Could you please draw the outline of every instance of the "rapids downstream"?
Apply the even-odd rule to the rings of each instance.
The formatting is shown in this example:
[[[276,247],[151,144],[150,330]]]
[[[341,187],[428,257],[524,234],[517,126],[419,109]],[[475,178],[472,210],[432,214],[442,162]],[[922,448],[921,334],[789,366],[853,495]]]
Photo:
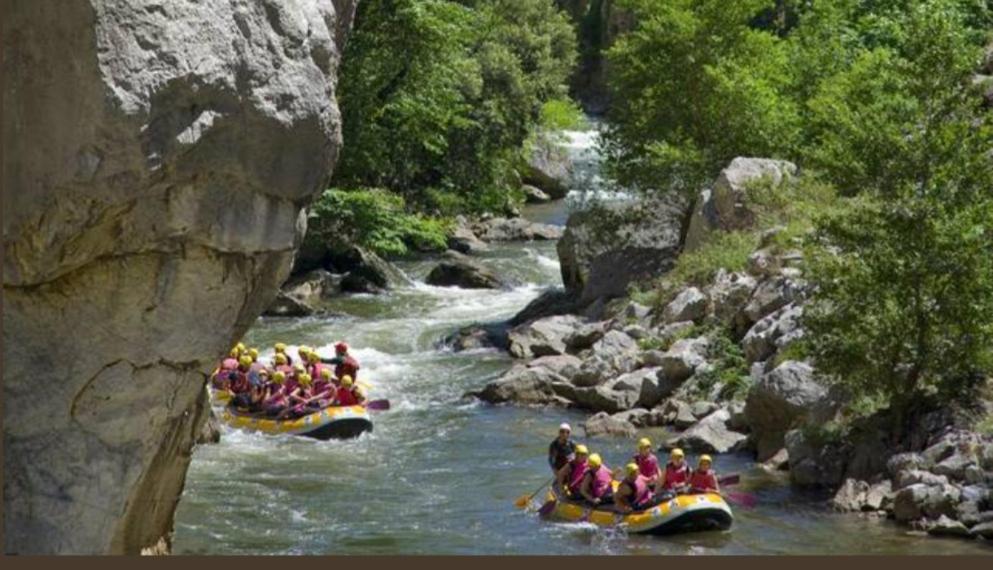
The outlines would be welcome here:
[[[249,346],[271,347],[276,340],[318,347],[322,354],[331,354],[333,341],[347,339],[362,366],[361,378],[372,385],[370,398],[389,398],[393,409],[374,415],[375,431],[346,442],[243,433],[224,427],[221,443],[196,448],[176,517],[173,552],[177,554],[833,554],[989,554],[989,550],[976,542],[918,537],[886,521],[832,513],[824,505],[824,497],[791,491],[783,477],[763,473],[746,454],[715,457],[718,473],[741,472],[743,489],[759,499],[754,509],[735,508],[735,522],[730,532],[691,534],[665,538],[634,536],[585,524],[553,524],[513,507],[514,498],[533,491],[550,476],[545,453],[560,421],[570,421],[581,441],[584,412],[492,406],[461,398],[467,390],[480,388],[512,365],[509,356],[493,349],[455,353],[439,347],[439,340],[463,325],[509,318],[547,287],[562,284],[553,242],[493,244],[482,261],[525,284],[510,291],[466,290],[428,286],[422,281],[432,264],[430,260],[397,263],[417,284],[382,295],[359,295],[335,299],[328,307],[331,317],[261,318],[245,339]],[[602,188],[592,132],[567,132],[578,166],[577,188],[566,201],[530,207],[523,214],[530,219],[562,225],[577,197]],[[632,454],[632,440],[594,439],[589,443],[614,467]],[[663,429],[645,431],[657,441]]]

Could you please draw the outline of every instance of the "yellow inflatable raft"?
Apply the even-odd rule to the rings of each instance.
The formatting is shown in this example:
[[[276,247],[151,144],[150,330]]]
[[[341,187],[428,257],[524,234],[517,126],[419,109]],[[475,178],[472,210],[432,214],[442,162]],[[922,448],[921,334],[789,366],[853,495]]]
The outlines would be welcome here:
[[[643,511],[624,514],[614,512],[610,506],[594,508],[588,505],[561,498],[554,492],[548,492],[547,501],[554,502],[554,507],[542,509],[548,519],[566,522],[588,522],[601,526],[621,526],[631,533],[659,535],[710,530],[726,530],[731,527],[733,516],[730,508],[719,494],[712,493],[685,495],[680,495]]]
[[[272,434],[284,434],[310,437],[322,440],[350,438],[355,437],[366,431],[371,431],[373,426],[367,409],[363,406],[332,406],[295,419],[279,420],[242,414],[228,405],[219,417],[228,426],[244,430]]]

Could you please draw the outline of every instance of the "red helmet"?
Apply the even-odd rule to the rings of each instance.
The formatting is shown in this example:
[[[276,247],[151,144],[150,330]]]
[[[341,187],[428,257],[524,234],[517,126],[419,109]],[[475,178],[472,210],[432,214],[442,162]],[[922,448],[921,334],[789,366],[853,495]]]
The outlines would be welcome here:
[[[340,353],[347,352],[348,350],[348,345],[344,342],[338,342],[335,346],[335,351]]]

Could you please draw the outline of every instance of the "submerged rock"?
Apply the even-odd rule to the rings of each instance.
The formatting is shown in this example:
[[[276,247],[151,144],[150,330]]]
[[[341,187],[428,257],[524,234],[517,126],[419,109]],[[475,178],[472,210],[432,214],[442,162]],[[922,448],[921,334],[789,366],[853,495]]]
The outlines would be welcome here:
[[[442,261],[435,266],[426,277],[425,282],[431,285],[447,287],[452,286],[471,289],[497,289],[507,287],[510,283],[479,262],[463,254],[450,250],[444,253]]]
[[[160,543],[172,528],[174,509],[182,490],[191,449],[207,413],[203,385],[216,362],[268,306],[287,276],[307,223],[304,208],[325,186],[340,147],[340,118],[335,99],[336,70],[354,6],[352,1],[251,2],[154,0],[140,3],[103,0],[88,2],[25,2],[5,4],[4,27],[18,33],[4,35],[4,344],[4,481],[5,553],[137,554]],[[43,369],[49,379],[44,398],[37,397],[37,371]]]

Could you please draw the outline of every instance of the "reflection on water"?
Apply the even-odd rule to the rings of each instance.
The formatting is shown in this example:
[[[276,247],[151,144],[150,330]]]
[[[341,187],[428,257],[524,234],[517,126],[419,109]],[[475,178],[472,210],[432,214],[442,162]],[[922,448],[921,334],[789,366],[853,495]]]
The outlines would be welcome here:
[[[990,553],[990,549],[974,542],[916,538],[888,523],[826,512],[822,497],[799,494],[755,468],[748,457],[736,455],[716,457],[718,471],[743,473],[743,489],[757,494],[758,506],[754,510],[735,509],[736,521],[730,532],[690,534],[666,538],[630,536],[616,529],[599,529],[587,524],[551,524],[512,506],[515,498],[536,488],[550,476],[544,455],[560,421],[581,422],[585,414],[564,410],[488,406],[461,398],[465,391],[480,387],[512,365],[506,354],[488,350],[454,353],[436,348],[437,341],[458,327],[473,322],[507,319],[548,286],[561,284],[553,242],[499,245],[486,254],[484,262],[523,284],[509,291],[466,290],[432,287],[423,284],[379,296],[363,295],[333,300],[327,308],[340,316],[293,319],[260,319],[245,341],[250,345],[269,347],[277,340],[315,346],[328,355],[335,340],[348,339],[363,367],[360,376],[372,385],[370,397],[391,399],[392,410],[374,415],[375,430],[349,442],[321,442],[300,438],[243,433],[225,428],[221,443],[196,448],[176,518],[175,553],[299,554],[558,554],[917,553]],[[612,465],[620,465],[632,452],[629,440],[593,439],[590,445]],[[564,223],[562,203],[528,209],[531,219]],[[432,265],[429,261],[408,261],[400,266],[411,277],[420,281]],[[645,434],[659,438],[662,430],[647,430]]]

